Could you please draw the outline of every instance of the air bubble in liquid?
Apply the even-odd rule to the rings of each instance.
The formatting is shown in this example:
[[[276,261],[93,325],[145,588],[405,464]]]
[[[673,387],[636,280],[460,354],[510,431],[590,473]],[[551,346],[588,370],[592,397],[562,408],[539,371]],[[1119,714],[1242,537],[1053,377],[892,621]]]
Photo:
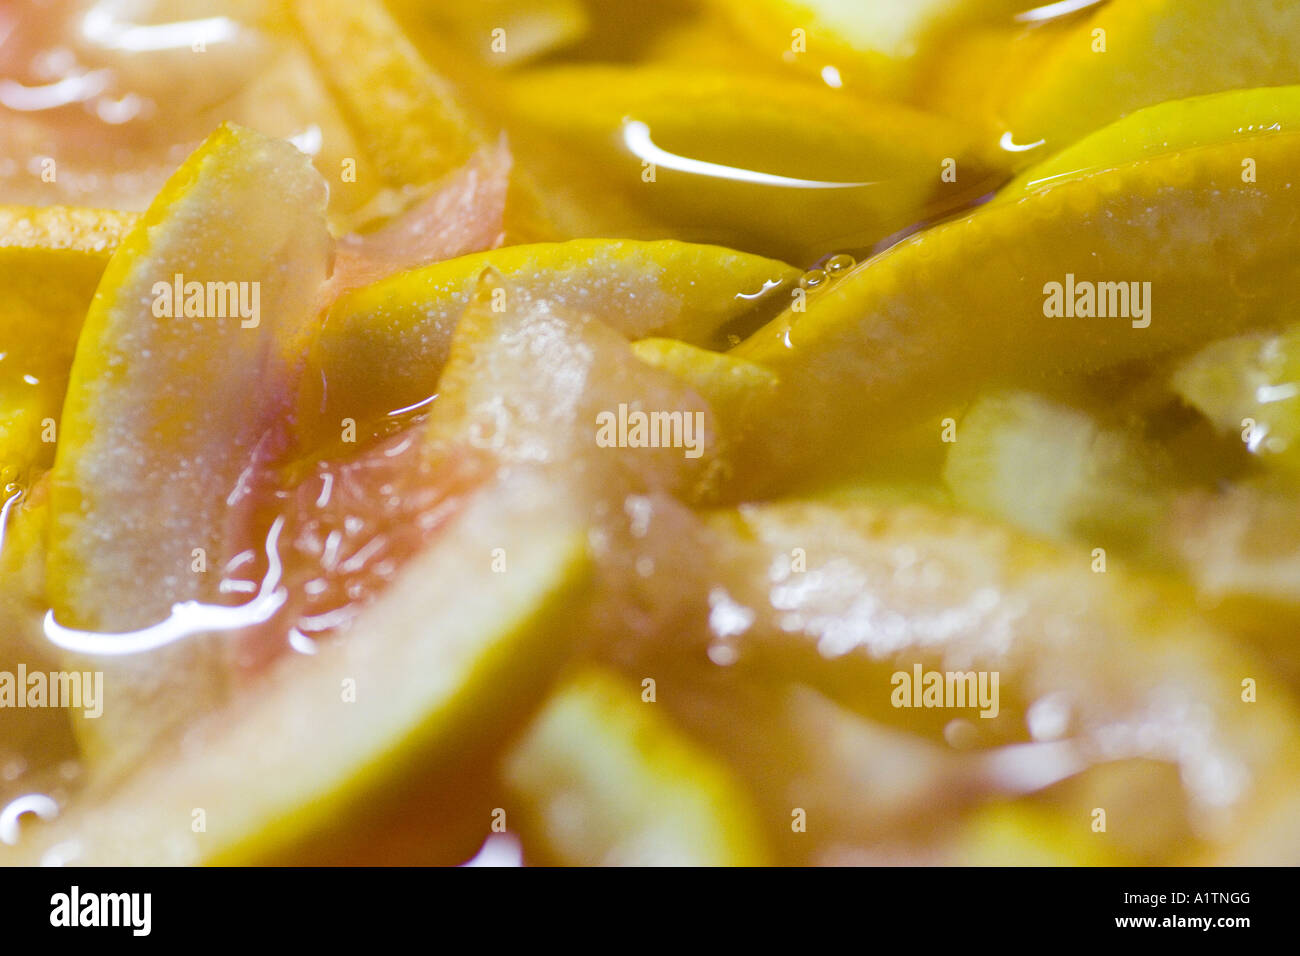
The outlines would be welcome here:
[[[801,288],[808,290],[819,288],[824,285],[827,279],[826,272],[820,269],[813,269],[803,274],[799,281]]]
[[[842,275],[851,269],[856,265],[856,261],[853,256],[846,254],[838,254],[833,256],[825,263],[824,270],[829,277],[836,278]]]

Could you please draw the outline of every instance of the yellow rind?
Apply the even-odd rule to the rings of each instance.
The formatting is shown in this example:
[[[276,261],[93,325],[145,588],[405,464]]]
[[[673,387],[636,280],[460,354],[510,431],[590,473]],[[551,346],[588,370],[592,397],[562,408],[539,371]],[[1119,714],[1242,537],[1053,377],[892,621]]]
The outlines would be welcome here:
[[[304,421],[320,415],[331,429],[345,416],[360,421],[417,403],[434,393],[449,352],[452,333],[482,271],[491,267],[516,292],[543,299],[595,317],[631,337],[672,336],[695,344],[721,346],[726,326],[772,296],[788,295],[800,272],[784,263],[722,248],[669,241],[652,242],[594,239],[515,246],[468,255],[395,275],[343,296],[330,310],[312,352],[303,397]]]
[[[149,761],[120,785],[94,777],[71,811],[54,822],[29,829],[12,855],[29,864],[68,839],[79,844],[78,864],[150,865],[237,864],[336,859],[337,843],[392,828],[393,816],[439,794],[454,806],[459,773],[484,761],[536,701],[574,642],[570,624],[589,577],[585,529],[537,483],[521,479],[482,492],[428,550],[413,560],[346,633],[322,644],[316,656],[283,658],[245,697],[188,727],[184,738],[157,748]],[[509,558],[507,573],[492,570],[492,549],[500,547]],[[459,808],[488,824],[491,806]],[[193,826],[195,808],[204,810],[204,830]],[[438,832],[438,822],[425,820],[422,828]]]
[[[944,416],[956,418],[978,390],[1000,386],[1050,390],[1101,370],[1186,351],[1226,334],[1276,323],[1300,276],[1300,262],[1286,252],[1300,241],[1300,196],[1286,177],[1265,177],[1257,183],[1242,182],[1241,158],[1245,150],[1265,169],[1290,169],[1300,162],[1300,134],[1282,133],[1231,144],[1163,155],[1041,189],[1015,202],[992,205],[916,236],[809,296],[805,312],[788,311],[733,350],[737,356],[768,365],[782,381],[771,427],[755,437],[749,487],[779,488],[860,467],[885,451],[882,437],[929,420],[938,436]],[[1085,282],[1150,282],[1150,326],[1136,329],[1137,317],[1058,318],[1045,315],[1047,283],[1064,283],[1070,273]]]
[[[655,709],[661,705],[643,702],[639,683],[599,669],[586,668],[562,685],[505,759],[503,774],[529,837],[557,863],[580,866],[637,865],[752,866],[768,862],[766,843],[749,795],[716,758],[681,733]]]

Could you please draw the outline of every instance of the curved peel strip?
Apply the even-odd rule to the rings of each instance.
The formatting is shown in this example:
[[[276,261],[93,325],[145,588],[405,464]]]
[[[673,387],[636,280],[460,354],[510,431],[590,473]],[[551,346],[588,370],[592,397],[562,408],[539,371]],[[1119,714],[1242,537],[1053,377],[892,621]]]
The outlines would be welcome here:
[[[52,489],[51,594],[61,624],[93,629],[124,630],[149,624],[166,614],[172,602],[198,595],[200,578],[189,572],[192,548],[218,556],[226,499],[259,442],[286,409],[294,351],[301,347],[330,250],[323,215],[325,188],[307,158],[291,146],[230,125],[215,133],[181,168],[114,253],[87,316],[70,377]],[[184,285],[180,302],[174,294],[177,275]]]
[[[698,345],[717,345],[726,324],[758,306],[760,299],[789,294],[800,272],[784,263],[714,247],[668,241],[576,240],[570,242],[512,246],[441,262],[382,280],[341,297],[330,310],[312,353],[302,404],[312,415],[324,410],[324,420],[332,429],[343,416],[359,421],[422,401],[437,390],[438,377],[448,355],[452,333],[483,269],[490,267],[517,292],[590,314],[630,337],[657,335],[676,337]]]
[[[447,82],[428,66],[378,0],[295,0],[292,6],[305,40],[349,123],[385,181],[395,188],[425,185],[434,182],[464,163],[477,148],[477,138]]]
[[[1045,141],[1048,150],[1056,150],[1135,110],[1158,103],[1231,89],[1285,85],[1300,82],[1300,8],[1270,0],[1240,0],[1231,4],[1215,0],[1127,0],[1105,4],[1060,37],[1033,72],[1016,78],[1016,95],[1006,105],[1000,118],[1019,144]]]
[[[1285,173],[1243,183],[1241,157],[1246,147],[1264,170],[1289,170],[1300,161],[1300,134],[1281,134],[1161,156],[1035,192],[1014,203],[996,204],[908,240],[810,296],[804,313],[789,310],[735,349],[735,355],[770,366],[782,380],[773,424],[752,442],[758,461],[776,465],[772,487],[816,477],[834,449],[837,468],[859,467],[881,453],[880,438],[912,423],[932,421],[937,442],[943,416],[957,417],[977,389],[1004,386],[1044,389],[1114,366],[1179,352],[1232,332],[1274,323],[1300,277],[1300,265],[1288,251],[1300,238],[1300,200]],[[1091,294],[1091,317],[1083,304]]]
[[[861,250],[918,222],[962,207],[990,190],[1001,176],[975,130],[886,101],[864,102],[823,86],[759,73],[695,72],[688,81],[672,69],[582,66],[523,72],[511,81],[507,106],[519,154],[543,165],[557,142],[566,146],[551,171],[538,170],[548,200],[574,192],[575,157],[582,169],[579,199],[602,187],[619,200],[588,205],[588,220],[579,226],[606,235],[664,236],[717,243],[800,262],[812,260],[830,250]],[[946,163],[955,163],[956,181],[944,176]]]
[[[346,841],[382,834],[399,822],[389,814],[422,812],[432,791],[447,790],[465,761],[481,762],[537,699],[571,646],[570,614],[587,578],[585,530],[542,483],[521,476],[479,494],[433,547],[416,557],[342,638],[322,644],[317,655],[285,658],[245,698],[194,726],[176,747],[162,750],[119,788],[100,778],[68,816],[26,831],[16,854],[31,863],[70,839],[80,848],[74,864],[184,865],[198,863],[241,863],[292,858],[335,860]],[[506,574],[493,571],[493,548],[503,548],[509,562]],[[194,807],[205,808],[206,832],[195,833],[190,826]],[[466,807],[471,816],[487,821],[491,807]]]
[[[1300,131],[1300,85],[1229,91],[1167,102],[1138,110],[1089,135],[1024,172],[996,194],[995,203],[1018,199],[1038,188],[1055,185],[1148,158],[1194,148],[1223,145],[1230,142],[1241,142],[1245,159],[1247,142],[1257,137]]]
[[[331,242],[324,222],[326,188],[306,156],[287,143],[225,125],[186,161],[118,247],[104,274],[84,323],[69,381],[51,490],[47,592],[57,623],[82,630],[126,632],[164,621],[177,601],[215,599],[230,496],[259,446],[281,442],[300,354],[327,266]],[[115,702],[99,720],[82,722],[87,747],[101,758],[111,755],[127,760],[193,708],[222,692],[221,648],[207,639],[192,639],[148,657],[96,658],[94,670],[103,670]]]

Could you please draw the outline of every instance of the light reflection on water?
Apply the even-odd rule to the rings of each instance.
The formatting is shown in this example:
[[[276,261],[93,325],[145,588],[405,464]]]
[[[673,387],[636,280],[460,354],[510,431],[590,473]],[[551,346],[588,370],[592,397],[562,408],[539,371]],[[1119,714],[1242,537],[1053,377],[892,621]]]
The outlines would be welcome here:
[[[3,555],[3,549],[7,525],[10,512],[18,503],[22,498],[24,493],[21,488],[11,494],[0,506],[0,555]]]
[[[288,599],[288,591],[280,585],[282,568],[278,548],[278,539],[285,520],[279,516],[273,524],[266,540],[267,571],[257,595],[253,600],[238,606],[215,605],[193,600],[174,604],[168,618],[140,630],[118,633],[104,633],[78,630],[62,626],[55,620],[53,610],[47,611],[43,623],[46,638],[61,649],[93,656],[117,656],[147,652],[185,638],[205,633],[240,630],[269,621]]]
[[[1006,131],[1002,135],[999,141],[999,147],[1005,151],[1010,152],[1025,152],[1033,150],[1045,145],[1046,140],[1040,139],[1031,143],[1021,144],[1015,143],[1012,131]]]
[[[1029,9],[1017,14],[1013,17],[1014,22],[1036,24],[1066,17],[1102,4],[1107,0],[1058,0],[1060,1]]]
[[[9,78],[0,80],[0,105],[12,110],[23,112],[36,112],[89,101],[105,92],[111,83],[112,71],[101,69],[68,76],[49,84],[28,86]]]
[[[235,20],[221,16],[152,25],[136,24],[120,18],[123,5],[119,0],[101,0],[85,14],[80,23],[80,32],[87,41],[101,48],[126,52],[155,52],[186,49],[203,50],[209,45],[231,42],[239,37],[242,28]]]
[[[23,816],[32,814],[45,821],[53,820],[58,815],[59,809],[58,804],[46,794],[30,793],[15,798],[0,810],[0,841],[11,846],[17,845],[20,835],[20,821]]]
[[[653,142],[648,124],[628,118],[624,121],[622,135],[625,146],[638,158],[657,167],[714,178],[778,187],[808,189],[848,189],[880,185],[876,182],[835,182],[787,177],[760,171],[725,165],[687,157],[664,150]]]
[[[523,865],[521,844],[517,838],[509,834],[493,834],[487,838],[478,852],[469,860],[461,864],[462,867],[519,867]]]

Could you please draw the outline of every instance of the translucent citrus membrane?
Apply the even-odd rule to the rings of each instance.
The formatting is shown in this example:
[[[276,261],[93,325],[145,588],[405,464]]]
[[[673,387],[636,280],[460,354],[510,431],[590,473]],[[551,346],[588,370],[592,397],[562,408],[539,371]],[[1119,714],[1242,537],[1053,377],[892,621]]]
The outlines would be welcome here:
[[[0,15],[0,201],[31,204],[72,203],[141,211],[192,149],[221,121],[235,121],[272,135],[290,138],[336,180],[331,210],[350,210],[371,198],[364,160],[356,183],[337,184],[341,161],[360,153],[299,42],[287,30],[278,5],[251,0],[153,0],[129,4],[114,0],[56,0],[6,4]]]
[[[174,148],[203,136],[193,128],[192,114],[234,93],[265,65],[266,39],[231,17],[219,16],[160,23],[142,23],[125,19],[121,4],[76,0],[57,0],[49,4],[6,4],[5,41],[0,50],[0,121],[5,157],[0,166],[2,188],[10,201],[48,202],[51,195],[84,196],[96,201],[137,208],[190,149],[186,145],[177,156]],[[208,48],[204,54],[193,52],[197,44]]]
[[[1300,326],[1293,325],[1278,333],[1262,333],[1217,341],[1182,361],[1172,376],[1172,385],[1179,395],[1226,435],[1240,434],[1243,447],[1265,464],[1289,474],[1292,484],[1300,473]]]
[[[498,247],[505,238],[505,214],[512,159],[504,138],[494,146],[480,149],[461,167],[444,177],[429,195],[372,231],[347,233],[339,239],[331,278],[322,290],[321,311],[346,292],[416,267]]]
[[[273,569],[271,547],[259,548],[256,542],[278,538],[279,584],[285,594],[284,603],[269,620],[238,635],[229,664],[241,675],[256,672],[287,650],[314,654],[316,641],[343,629],[390,583],[409,559],[431,543],[488,476],[487,458],[470,449],[457,449],[432,457],[424,446],[424,427],[417,421],[353,454],[267,471],[241,494],[231,514],[242,527],[232,533],[232,541],[245,543],[224,565],[220,593],[227,595],[259,595]]]
[[[141,655],[199,635],[223,634],[230,638],[224,664],[237,676],[250,677],[286,651],[315,654],[317,640],[344,629],[391,582],[409,559],[427,546],[488,476],[486,458],[471,449],[454,449],[432,456],[424,444],[423,411],[378,423],[358,450],[274,466],[264,463],[249,466],[228,499],[226,559],[220,563],[219,598],[212,602],[193,600],[175,604],[167,618],[127,633],[98,633],[62,627],[50,611],[43,622],[47,639],[66,650],[89,655]]]
[[[0,861],[50,865],[74,864],[423,863],[464,861],[481,839],[483,797],[477,783],[537,702],[576,642],[572,621],[585,588],[588,568],[582,523],[573,521],[570,503],[536,473],[521,469],[486,484],[442,530],[437,545],[423,549],[357,619],[349,639],[321,641],[316,655],[289,655],[270,667],[237,699],[197,715],[178,737],[157,740],[122,776],[95,764],[73,798],[51,822],[23,819],[21,838],[14,850],[0,846]],[[510,555],[510,574],[499,574],[486,560],[489,541]],[[208,811],[207,828],[197,833],[189,826],[194,806]],[[339,707],[340,674],[359,691]]]

